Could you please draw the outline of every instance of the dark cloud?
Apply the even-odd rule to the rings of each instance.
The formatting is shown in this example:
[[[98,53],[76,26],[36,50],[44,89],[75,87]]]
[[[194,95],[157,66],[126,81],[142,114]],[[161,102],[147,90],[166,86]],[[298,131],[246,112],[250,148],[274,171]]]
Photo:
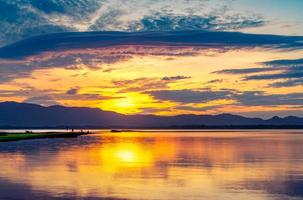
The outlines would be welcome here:
[[[269,85],[272,87],[277,87],[275,88],[284,87],[291,87],[301,85],[303,85],[303,78],[299,78],[295,79],[289,79],[285,81],[281,81],[275,82]]]
[[[78,94],[79,88],[70,88],[70,89],[66,91],[66,94],[70,95],[74,95]]]
[[[263,92],[259,91],[246,91],[248,92],[237,93],[233,95],[233,98],[237,100],[238,101],[240,105],[255,106],[269,106],[288,105],[303,105],[303,93],[299,93],[279,94],[267,94]]]
[[[290,66],[303,65],[303,58],[299,58],[301,59],[289,59],[273,60],[261,63],[263,64],[273,66]]]
[[[303,69],[301,72],[301,70],[297,72],[292,72],[292,69],[291,71],[281,72],[283,73],[269,74],[263,74],[253,75],[245,77],[245,80],[272,80],[281,79],[298,78],[303,78]]]
[[[209,81],[208,81],[204,84],[208,84],[219,83],[223,82],[223,79],[214,79]]]
[[[229,91],[221,90],[223,91],[198,90],[159,90],[155,91],[145,92],[159,100],[164,100],[177,102],[186,103],[200,103],[221,99],[228,99],[232,93]]]
[[[209,89],[207,90],[158,90],[154,91],[146,92],[158,100],[162,100],[177,102],[184,104],[193,103],[203,103],[211,101],[216,100],[224,99],[235,100],[234,105],[247,106],[275,106],[282,105],[299,106],[303,106],[303,93],[276,94],[268,94],[264,92],[260,91],[247,91],[243,92],[234,90],[230,90],[226,89],[225,90],[213,91]],[[189,109],[187,106],[183,108]]]
[[[227,69],[213,72],[213,73],[220,74],[244,75],[244,80],[271,80],[276,81],[268,85],[271,87],[288,87],[295,86],[303,84],[303,59],[302,58],[298,59],[289,59],[273,60],[260,63],[266,67],[253,68],[231,69]],[[267,71],[268,73],[263,74]]]
[[[268,68],[262,67],[264,68],[249,68],[233,69],[227,69],[213,72],[213,73],[220,74],[236,74],[234,75],[238,74],[240,75],[247,74],[256,73],[265,72],[269,72],[283,69],[285,68]]]
[[[281,72],[273,74],[259,74],[251,76],[247,76],[246,79],[249,80],[278,80],[282,79],[282,81],[277,81],[273,83],[269,84],[269,86],[274,87],[290,87],[299,85],[303,85],[303,58],[299,58],[301,59],[287,59],[273,60],[261,63],[268,66],[268,69],[272,69],[274,71],[277,69],[283,69]]]
[[[197,31],[175,31],[173,32],[101,32],[61,33],[41,36],[22,41],[11,45],[0,48],[0,58],[5,59],[21,59],[30,56],[36,55],[45,52],[51,52],[73,50],[85,49],[89,48],[92,49],[108,47],[120,45],[143,45],[180,47],[184,46],[188,46],[208,48],[231,48],[254,47],[283,48],[303,48],[303,37],[295,36],[260,35],[256,34],[247,34],[235,32],[219,32]]]
[[[165,81],[178,80],[189,79],[192,77],[186,76],[182,76],[178,75],[180,76],[168,76],[170,77],[166,76],[161,79]]]
[[[269,84],[270,87],[290,87],[294,86],[301,85],[303,84],[303,65],[293,66],[286,66],[288,65],[279,67],[281,71],[277,72],[273,74],[258,74],[247,76],[245,76],[245,80],[274,80],[275,82]],[[273,66],[275,67],[270,67],[269,70],[276,71],[277,67]],[[283,81],[278,81],[278,80],[282,80]]]

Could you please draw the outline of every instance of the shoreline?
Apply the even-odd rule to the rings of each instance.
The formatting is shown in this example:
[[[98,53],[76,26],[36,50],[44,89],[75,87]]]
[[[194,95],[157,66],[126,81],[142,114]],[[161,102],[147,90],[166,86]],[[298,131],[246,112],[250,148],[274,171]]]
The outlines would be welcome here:
[[[13,132],[15,133],[0,132],[0,142],[6,142],[23,140],[36,139],[57,138],[75,138],[79,136],[84,135],[91,134],[91,132],[87,131],[86,132],[78,131],[76,132]]]
[[[76,133],[81,131],[79,130],[88,130],[92,131],[97,130],[128,130],[126,131],[133,130],[169,130],[173,129],[178,130],[209,130],[213,129],[218,130],[222,129],[225,130],[248,129],[257,130],[262,130],[266,129],[271,130],[275,129],[279,130],[284,129],[303,130],[303,124],[301,125],[190,125],[168,126],[70,126],[68,130],[74,129]],[[0,133],[4,130],[16,130],[16,132],[19,130],[37,130],[41,131],[46,130],[51,130],[51,132],[66,130],[66,126],[10,126],[0,126]]]

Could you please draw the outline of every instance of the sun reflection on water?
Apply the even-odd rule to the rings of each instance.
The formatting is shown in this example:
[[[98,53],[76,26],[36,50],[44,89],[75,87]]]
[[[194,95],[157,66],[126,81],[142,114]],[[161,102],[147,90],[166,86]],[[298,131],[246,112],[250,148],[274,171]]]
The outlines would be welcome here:
[[[153,163],[152,154],[153,153],[148,150],[144,149],[141,145],[134,143],[133,144],[129,143],[118,143],[114,144],[107,144],[99,148],[101,160],[102,160],[102,167],[108,170],[112,171],[116,171],[120,169],[122,168],[120,167],[130,167],[128,168],[135,167],[144,167],[151,166]]]
[[[134,152],[128,150],[125,150],[117,152],[117,155],[118,159],[124,162],[132,162],[136,161],[137,157],[138,156],[134,154]]]
[[[296,175],[303,177],[302,158],[303,139],[301,135],[265,134],[246,134],[242,135],[234,133],[230,134],[226,133],[195,134],[189,133],[158,134],[154,133],[129,133],[125,134],[104,134],[89,136],[85,136],[87,140],[94,138],[91,143],[80,144],[72,140],[65,140],[72,143],[64,148],[56,149],[49,148],[55,143],[46,143],[32,142],[33,147],[41,145],[35,153],[19,152],[0,152],[0,181],[4,179],[14,183],[29,185],[33,191],[45,191],[55,196],[70,193],[80,198],[85,197],[110,197],[132,199],[212,199],[236,199],[254,199],[267,200],[271,191],[278,189],[286,194],[289,190],[288,185],[290,176],[294,180]]]

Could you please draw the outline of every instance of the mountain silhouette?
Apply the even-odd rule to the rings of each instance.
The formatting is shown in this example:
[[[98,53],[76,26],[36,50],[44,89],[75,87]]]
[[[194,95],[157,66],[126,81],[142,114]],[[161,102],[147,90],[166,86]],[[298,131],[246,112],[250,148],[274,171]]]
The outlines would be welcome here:
[[[245,126],[249,127],[256,126],[303,126],[303,118],[292,116],[282,118],[276,116],[267,120],[259,118],[250,118],[237,115],[228,114],[210,115],[198,115],[188,114],[172,116],[142,115],[125,115],[103,110],[97,108],[75,107],[66,107],[57,105],[46,107],[34,104],[11,102],[2,102],[0,105],[0,127],[83,127],[98,127],[111,128],[115,127],[150,128],[191,127],[224,126],[222,127],[235,126]]]

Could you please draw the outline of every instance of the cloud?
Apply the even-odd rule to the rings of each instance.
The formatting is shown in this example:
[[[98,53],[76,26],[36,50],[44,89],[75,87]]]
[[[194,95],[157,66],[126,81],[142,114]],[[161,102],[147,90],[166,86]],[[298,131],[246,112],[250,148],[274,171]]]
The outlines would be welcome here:
[[[303,58],[298,58],[300,59],[287,59],[273,60],[265,62],[263,62],[263,64],[268,66],[273,69],[274,68],[282,68],[285,70],[277,74],[273,74],[272,76],[268,76],[262,77],[262,75],[255,77],[246,77],[249,79],[254,79],[252,78],[259,79],[263,79],[268,80],[268,79],[272,80],[279,79],[283,79],[283,81],[278,81],[270,84],[271,87],[277,87],[275,88],[282,87],[290,87],[294,86],[301,85],[303,84]]]
[[[217,49],[232,48],[265,47],[263,48],[292,49],[303,48],[303,37],[297,36],[259,35],[261,34],[248,34],[236,32],[220,32],[198,31],[174,31],[172,32],[98,32],[82,32],[76,33],[74,32],[45,35],[25,40],[0,48],[0,58],[5,59],[20,59],[40,54],[46,52],[55,52],[72,50],[108,48],[115,46],[135,45],[136,46],[173,47],[177,48],[184,47],[217,48]]]
[[[269,86],[274,87],[289,87],[298,85],[303,84],[303,59],[294,59],[292,60],[275,60],[264,62],[263,64],[267,65],[268,67],[267,66],[268,71],[276,71],[275,73],[267,74],[256,74],[248,76],[245,76],[245,80],[283,80],[281,81],[277,81],[269,84]]]
[[[168,88],[168,84],[174,82],[178,80],[176,80],[170,79],[172,80],[163,81],[162,79],[156,78],[150,78],[144,77],[140,78],[134,79],[127,80],[129,79],[123,80],[113,80],[112,82],[112,86],[109,87],[115,88],[119,88],[119,92],[123,93],[126,92],[138,92],[156,89],[163,89]]]
[[[232,8],[222,1],[214,6],[206,0],[181,0],[172,4],[170,0],[157,1],[151,0],[131,0],[126,2],[121,0],[108,1],[104,0],[49,0],[45,1],[35,0],[28,0],[24,1],[16,0],[0,0],[0,25],[4,31],[0,32],[0,45],[12,43],[22,39],[43,34],[71,31],[127,31],[131,32],[138,31],[199,30],[237,30],[249,27],[255,27],[262,26],[267,23],[261,16],[233,11],[229,12]]]
[[[221,74],[243,75],[244,80],[248,81],[251,80],[272,80],[277,81],[269,84],[270,87],[288,87],[295,86],[303,84],[303,58],[297,59],[288,59],[272,60],[260,63],[258,64],[264,65],[264,67],[254,68],[229,69],[221,70],[212,73]],[[267,71],[269,73],[263,73]]]
[[[43,90],[32,87],[27,87],[17,90],[0,90],[0,96],[10,98],[8,97],[21,98],[25,99],[24,102],[40,104],[41,105],[54,105],[59,104],[59,102],[68,100],[91,101],[98,101],[110,99],[115,99],[118,97],[104,96],[99,93],[101,92],[78,93],[80,92],[78,92],[80,88],[76,87],[73,87],[68,90],[67,91],[58,89],[48,90]]]
[[[160,31],[183,30],[221,30],[219,31],[226,30],[237,30],[249,27],[256,27],[263,26],[266,22],[260,17],[243,16],[235,15],[230,16],[214,15],[203,16],[193,15],[177,15],[156,13],[154,15],[146,16],[142,19],[140,21],[135,28],[136,30],[149,31]]]
[[[303,84],[303,78],[297,78],[295,79],[289,79],[285,81],[281,81],[275,82],[270,84],[271,87],[279,88],[280,87],[288,87],[299,86]]]
[[[38,70],[58,68],[62,68],[70,70],[77,70],[87,68],[93,70],[102,69],[101,64],[109,64],[125,60],[131,57],[127,55],[116,54],[118,55],[112,55],[106,52],[102,53],[99,51],[92,51],[84,50],[82,51],[72,51],[58,52],[46,53],[42,55],[34,57],[26,58],[22,60],[0,60],[0,83],[7,82],[14,79],[21,78],[30,78],[33,71]]]
[[[205,53],[210,49],[216,52],[227,51],[230,49],[249,48],[257,47],[281,49],[287,50],[303,48],[303,37],[293,36],[262,35],[256,34],[249,34],[233,32],[184,31],[174,31],[170,32],[102,32],[60,33],[40,36],[25,40],[0,48],[0,82],[7,82],[17,78],[31,77],[32,72],[36,70],[56,68],[61,68],[73,70],[86,68],[93,69],[101,69],[103,64],[109,64],[126,60],[131,58],[135,55],[174,56],[192,56]],[[282,69],[286,71],[285,66],[276,66],[277,64],[268,62],[262,64],[269,67],[244,69],[233,69],[218,71],[214,73],[245,74],[270,71]],[[283,75],[287,78],[297,78],[302,75],[298,73],[300,66],[301,60],[295,61],[287,60],[287,62],[295,62],[297,66],[290,68],[288,66],[289,75]],[[271,77],[257,77],[258,73],[256,76],[246,77],[246,79],[268,79]]]
[[[187,89],[185,90],[160,90],[145,92],[148,94],[159,100],[170,101],[184,103],[202,103],[215,100],[224,99],[229,99],[231,94],[233,94],[229,91],[223,91],[225,90],[220,91],[202,90],[191,90]]]
[[[24,38],[43,34],[59,32],[68,31],[73,30],[64,26],[58,25],[51,23],[46,19],[42,16],[36,13],[32,10],[30,5],[23,3],[26,1],[18,1],[14,0],[8,1],[4,0],[0,0],[0,25],[1,29],[0,38],[0,44],[6,44],[14,42]]]
[[[242,106],[277,106],[281,105],[298,106],[303,106],[303,93],[274,94],[268,94],[264,92],[260,91],[245,91],[229,90],[229,89],[214,91],[209,89],[207,90],[188,90],[158,90],[146,92],[158,100],[166,101],[170,101],[177,102],[182,104],[199,103],[205,103],[216,100],[234,100],[233,105]],[[186,105],[185,109],[189,110],[188,105]]]
[[[298,78],[303,78],[303,67],[302,69],[286,71],[287,72],[272,74],[265,74],[255,75],[247,76],[246,75],[245,80],[272,80],[281,79]]]
[[[57,92],[59,93],[53,93],[47,94],[57,101],[61,102],[61,101],[65,102],[63,101],[87,101],[85,102],[90,101],[95,102],[100,101],[112,99],[117,99],[121,97],[118,97],[106,96],[92,92],[88,93],[85,93],[69,94],[61,92]]]
[[[204,83],[206,84],[210,84],[217,83],[221,83],[225,80],[221,79],[213,79],[211,80]]]
[[[302,37],[293,37],[266,35],[260,35],[231,32],[180,31],[175,31],[173,32],[138,32],[134,33],[120,32],[98,32],[64,33],[40,36],[26,40],[4,47],[0,48],[0,82],[6,82],[18,78],[29,77],[34,70],[54,68],[77,69],[87,68],[94,69],[101,69],[101,64],[108,63],[113,63],[130,59],[133,55],[178,56],[193,56],[208,50],[211,48],[219,51],[231,49],[245,48],[249,47],[280,48],[288,47],[299,48],[303,48]],[[270,68],[265,68],[246,69],[216,72],[217,73],[246,73],[266,71]]]
[[[218,74],[231,74],[235,75],[239,74],[239,75],[255,73],[266,72],[268,72],[280,70],[285,68],[268,68],[262,67],[264,68],[249,68],[233,69],[227,69],[213,72],[213,73]]]
[[[303,65],[303,58],[299,58],[301,59],[287,59],[273,60],[261,63],[263,64],[271,66],[296,66],[300,65],[299,66]]]
[[[161,79],[165,81],[178,80],[189,79],[192,77],[186,76],[182,76],[178,75],[180,76],[169,76],[171,77],[166,76]]]
[[[79,88],[70,88],[70,89],[66,91],[66,94],[70,95],[74,95],[78,94],[79,90]]]
[[[252,106],[269,106],[288,105],[303,105],[303,93],[298,93],[278,94],[267,94],[263,92],[259,91],[247,91],[245,92],[241,92],[236,94],[235,93],[233,98],[235,98],[241,105]]]
[[[38,104],[43,106],[47,106],[58,105],[60,104],[51,97],[46,95],[44,96],[37,96],[28,98],[22,102],[27,103]]]
[[[48,90],[38,89],[31,87],[23,87],[25,88],[21,88],[18,90],[0,90],[0,96],[3,97],[23,97],[28,98],[34,96],[41,96],[42,93],[43,94],[47,94],[56,93],[60,91],[58,90]],[[42,95],[43,96],[45,95]]]

